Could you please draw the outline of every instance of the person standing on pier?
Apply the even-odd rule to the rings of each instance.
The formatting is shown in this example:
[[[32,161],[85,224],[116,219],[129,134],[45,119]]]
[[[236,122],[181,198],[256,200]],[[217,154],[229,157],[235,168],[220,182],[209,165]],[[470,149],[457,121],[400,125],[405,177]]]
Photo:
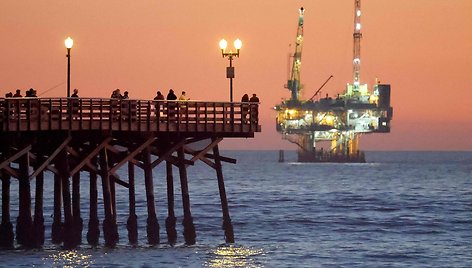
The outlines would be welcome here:
[[[159,91],[157,91],[156,96],[155,95],[154,100],[165,100],[165,98],[163,94]]]
[[[123,97],[122,95],[122,99],[129,99],[129,92],[127,91],[125,91]]]
[[[168,94],[167,95],[167,100],[169,100],[172,102],[168,102],[167,104],[168,116],[169,121],[175,115],[176,111],[176,103],[174,102],[173,101],[177,100],[177,97],[174,92],[173,89],[170,89]]]
[[[69,100],[69,104],[68,104],[71,110],[71,115],[72,119],[76,119],[78,118],[79,106],[79,101],[78,99],[79,97],[77,88],[76,87],[73,91],[73,93],[70,98]]]
[[[256,104],[258,104],[260,102],[258,96],[257,98],[256,94],[252,94],[252,97],[248,100],[253,103],[251,106],[251,114],[254,115],[254,118],[258,118],[258,109]],[[254,119],[252,123],[256,123],[257,125],[257,121],[255,120]]]
[[[181,101],[185,101],[189,100],[186,95],[186,92],[184,91],[183,90],[178,100]]]
[[[173,89],[170,89],[168,95],[167,93],[167,98],[165,99],[170,100],[177,100],[177,97],[174,92]]]
[[[120,89],[117,89],[113,91],[111,97],[109,98],[116,99],[121,99],[123,98],[120,92]]]
[[[71,98],[79,98],[78,94],[78,90],[76,87],[73,91],[73,95],[72,93]]]
[[[21,92],[21,90],[19,89],[17,89],[15,95],[14,93],[13,97],[22,97]]]
[[[248,94],[244,94],[241,99],[242,105],[242,119],[244,123],[247,123],[247,117],[249,110],[248,104],[245,103],[248,102],[249,102],[249,98]]]
[[[252,96],[249,100],[249,102],[254,102],[259,103],[260,102],[259,99],[256,95],[257,94],[252,94]]]

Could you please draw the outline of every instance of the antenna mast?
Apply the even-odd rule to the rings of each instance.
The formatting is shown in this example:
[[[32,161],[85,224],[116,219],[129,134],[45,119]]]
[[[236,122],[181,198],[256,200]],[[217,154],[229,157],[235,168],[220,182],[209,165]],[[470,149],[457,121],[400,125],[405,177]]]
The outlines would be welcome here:
[[[354,32],[353,37],[354,41],[353,52],[353,86],[355,91],[359,91],[360,79],[360,42],[362,37],[361,28],[361,0],[355,0],[354,26]]]

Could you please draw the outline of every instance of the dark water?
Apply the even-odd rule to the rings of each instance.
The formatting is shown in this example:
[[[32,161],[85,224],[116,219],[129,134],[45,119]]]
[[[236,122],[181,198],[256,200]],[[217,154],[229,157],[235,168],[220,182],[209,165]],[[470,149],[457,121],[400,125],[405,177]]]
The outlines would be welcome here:
[[[201,163],[188,169],[189,185],[193,217],[197,232],[197,245],[185,247],[181,228],[182,213],[177,176],[176,181],[176,212],[178,219],[178,245],[171,247],[167,245],[164,224],[166,209],[165,177],[162,165],[154,170],[156,198],[162,245],[154,247],[147,246],[145,233],[146,211],[144,187],[141,179],[137,179],[137,211],[139,219],[139,246],[135,248],[128,245],[125,224],[128,212],[127,190],[117,187],[118,217],[120,244],[114,249],[84,245],[73,251],[62,250],[50,243],[50,228],[52,221],[52,178],[47,176],[45,199],[47,242],[42,250],[17,250],[0,251],[0,267],[374,267],[472,267],[472,152],[367,152],[367,164],[338,164],[294,163],[295,154],[286,152],[286,163],[277,163],[278,151],[240,152],[228,151],[223,155],[239,159],[237,165],[224,164],[224,173],[236,243],[232,245],[225,244],[221,223],[221,213],[215,171]],[[82,209],[85,226],[88,220],[88,201],[83,197]],[[84,174],[82,197],[88,196],[86,174]],[[17,201],[12,199],[12,217],[17,218]],[[137,172],[137,178],[143,178],[142,173]],[[18,189],[15,182],[11,190]]]

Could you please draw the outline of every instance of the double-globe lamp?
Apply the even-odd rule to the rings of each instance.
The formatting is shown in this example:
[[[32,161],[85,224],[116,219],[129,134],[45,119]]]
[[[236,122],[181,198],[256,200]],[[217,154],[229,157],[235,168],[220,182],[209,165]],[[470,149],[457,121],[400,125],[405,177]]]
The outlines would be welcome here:
[[[232,61],[234,56],[239,57],[239,53],[242,46],[242,42],[239,38],[234,41],[234,48],[236,49],[236,53],[231,50],[228,52],[226,52],[227,42],[224,38],[219,43],[223,58],[227,56],[230,62],[229,68],[228,66],[227,68],[227,76],[230,80],[230,102],[233,102],[233,84],[232,80],[235,76],[234,75],[234,68],[232,65]]]
[[[70,37],[68,37],[65,41],[65,46],[67,49],[67,54],[66,56],[68,60],[67,63],[67,96],[69,99],[70,95],[70,52],[73,45],[73,39]]]

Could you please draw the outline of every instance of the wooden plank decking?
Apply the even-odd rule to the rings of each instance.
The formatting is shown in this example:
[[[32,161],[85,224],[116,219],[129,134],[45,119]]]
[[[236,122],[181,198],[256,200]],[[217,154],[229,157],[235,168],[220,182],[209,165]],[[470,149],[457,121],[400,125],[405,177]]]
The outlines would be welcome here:
[[[185,101],[124,100],[88,98],[0,98],[0,132],[47,131],[63,130],[78,131],[96,130],[115,131],[200,133],[218,133],[222,136],[253,137],[255,132],[260,132],[260,128],[258,116],[258,103],[239,103],[217,102]]]

